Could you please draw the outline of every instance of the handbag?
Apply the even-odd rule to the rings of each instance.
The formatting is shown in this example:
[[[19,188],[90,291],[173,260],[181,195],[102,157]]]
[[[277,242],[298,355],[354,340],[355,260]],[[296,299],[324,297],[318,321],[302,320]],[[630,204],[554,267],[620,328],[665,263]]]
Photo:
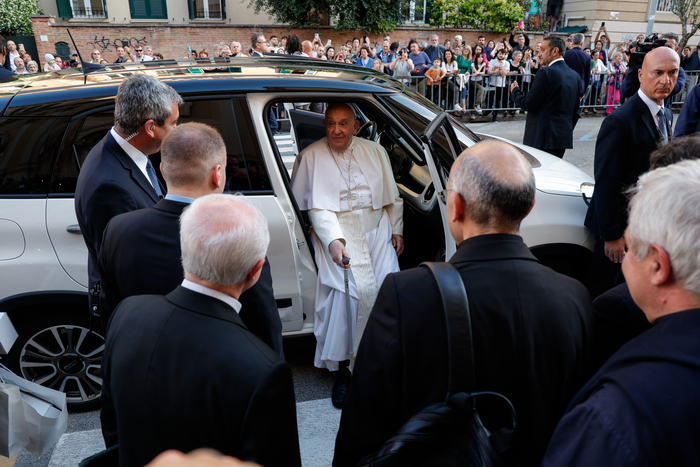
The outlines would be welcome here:
[[[448,388],[445,402],[430,404],[413,416],[375,453],[360,461],[357,467],[425,466],[438,467],[464,466],[497,467],[504,465],[500,455],[510,447],[512,436],[517,427],[515,409],[507,398],[494,392],[474,392],[475,383],[472,332],[468,301],[463,282],[457,270],[449,263],[426,263],[420,264],[431,272],[437,283],[441,294],[447,327],[449,367]],[[475,408],[475,399],[483,396],[494,397],[503,401],[510,409],[512,416],[512,425],[492,433],[484,426]]]
[[[28,436],[28,443],[23,447],[38,458],[57,443],[67,427],[68,413],[66,409],[66,394],[29,381],[16,375],[0,364],[0,380],[7,386],[17,387],[20,393],[24,419]]]

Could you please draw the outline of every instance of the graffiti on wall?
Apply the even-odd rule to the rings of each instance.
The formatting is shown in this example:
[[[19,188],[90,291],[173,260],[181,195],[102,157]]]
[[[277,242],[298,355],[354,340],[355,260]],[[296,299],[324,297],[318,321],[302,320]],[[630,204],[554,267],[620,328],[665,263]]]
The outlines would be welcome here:
[[[100,39],[96,34],[94,40],[87,43],[87,45],[102,52],[114,50],[115,52],[118,47],[128,47],[132,48],[138,45],[142,46],[148,44],[145,36],[140,39],[135,37],[125,38],[110,39],[104,36]]]

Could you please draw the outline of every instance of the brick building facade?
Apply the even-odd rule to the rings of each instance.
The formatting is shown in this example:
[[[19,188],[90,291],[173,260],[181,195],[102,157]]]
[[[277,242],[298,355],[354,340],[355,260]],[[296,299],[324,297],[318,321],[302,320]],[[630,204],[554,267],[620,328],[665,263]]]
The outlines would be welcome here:
[[[232,41],[239,41],[245,50],[249,49],[251,36],[255,32],[263,32],[268,39],[274,34],[280,37],[290,34],[295,34],[302,40],[312,40],[316,31],[324,43],[330,38],[336,47],[355,37],[361,37],[366,33],[372,41],[381,42],[382,34],[370,34],[363,31],[336,31],[331,27],[300,29],[289,29],[283,26],[256,26],[197,24],[193,25],[133,23],[129,24],[97,23],[87,23],[56,24],[52,16],[38,15],[31,17],[38,51],[43,67],[43,57],[45,53],[55,53],[57,43],[62,42],[68,43],[72,51],[74,48],[66,31],[68,26],[79,48],[83,58],[88,57],[93,49],[99,50],[104,58],[111,62],[116,59],[116,47],[120,45],[149,45],[166,58],[185,58],[188,46],[198,51],[206,49],[211,56],[217,56],[224,44],[230,45]],[[441,42],[448,38],[453,38],[455,34],[460,34],[467,43],[474,44],[481,33],[489,39],[496,41],[502,40],[505,34],[474,30],[461,30],[455,29],[441,30],[426,28],[399,27],[391,33],[391,40],[400,42],[401,46],[406,46],[410,39],[429,42],[430,36],[434,33],[439,34]],[[531,35],[531,41],[541,40],[541,35]]]

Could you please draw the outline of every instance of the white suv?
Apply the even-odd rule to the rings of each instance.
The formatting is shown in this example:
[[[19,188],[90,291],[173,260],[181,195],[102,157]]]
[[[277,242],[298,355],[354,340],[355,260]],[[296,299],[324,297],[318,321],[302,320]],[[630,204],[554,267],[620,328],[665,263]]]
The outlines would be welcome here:
[[[74,69],[26,77],[0,87],[0,311],[8,312],[20,336],[6,359],[6,364],[27,378],[65,391],[72,405],[91,405],[99,400],[101,388],[100,362],[103,342],[87,309],[87,252],[74,212],[74,190],[81,164],[92,147],[103,138],[113,123],[114,96],[122,79],[132,72],[157,75],[180,93],[185,101],[180,111],[180,122],[199,121],[216,127],[225,139],[228,155],[226,190],[246,195],[266,214],[272,235],[268,253],[277,301],[285,335],[312,333],[316,270],[307,224],[291,192],[289,175],[296,153],[325,134],[322,115],[305,109],[309,103],[347,102],[353,104],[363,125],[357,135],[375,140],[386,148],[404,204],[405,251],[400,260],[401,269],[413,267],[424,261],[450,258],[456,247],[447,227],[445,208],[435,194],[444,188],[453,160],[462,150],[489,136],[475,134],[423,98],[383,74],[349,65],[279,56],[261,59],[236,58],[206,65],[194,62],[142,62],[91,73],[85,77]],[[592,185],[592,179],[574,166],[533,148],[514,144],[530,161],[537,179],[537,203],[523,223],[521,235],[541,262],[577,278],[587,270],[593,243],[592,235],[582,226],[587,207],[581,189]],[[270,126],[271,109],[282,131],[273,136]]]

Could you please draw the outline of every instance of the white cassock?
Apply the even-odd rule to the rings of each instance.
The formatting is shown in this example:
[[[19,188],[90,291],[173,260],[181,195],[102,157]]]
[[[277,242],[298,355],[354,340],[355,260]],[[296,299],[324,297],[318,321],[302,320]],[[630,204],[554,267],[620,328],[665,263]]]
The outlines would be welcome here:
[[[330,150],[326,137],[305,148],[296,159],[291,186],[300,209],[308,212],[313,228],[311,236],[319,271],[315,301],[315,314],[314,331],[317,343],[314,365],[319,368],[338,369],[338,362],[350,359],[355,354],[380,286],[387,274],[399,271],[398,259],[391,242],[392,234],[403,235],[403,202],[399,195],[386,152],[381,145],[355,136],[345,152]],[[335,239],[344,239],[350,259],[350,301],[353,337],[349,339],[345,293],[344,270],[332,261],[328,245]]]

